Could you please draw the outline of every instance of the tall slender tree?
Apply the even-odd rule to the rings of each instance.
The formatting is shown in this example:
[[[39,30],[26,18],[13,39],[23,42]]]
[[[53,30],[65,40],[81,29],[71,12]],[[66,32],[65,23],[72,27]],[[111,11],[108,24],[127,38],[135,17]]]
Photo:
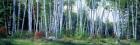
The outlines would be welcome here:
[[[12,19],[13,17],[12,26],[12,35],[15,31],[16,33],[16,0],[13,0],[13,14]]]
[[[29,29],[28,27],[30,33],[31,31],[32,33],[32,5],[33,7],[32,3],[33,5],[33,0],[28,0],[28,25]]]

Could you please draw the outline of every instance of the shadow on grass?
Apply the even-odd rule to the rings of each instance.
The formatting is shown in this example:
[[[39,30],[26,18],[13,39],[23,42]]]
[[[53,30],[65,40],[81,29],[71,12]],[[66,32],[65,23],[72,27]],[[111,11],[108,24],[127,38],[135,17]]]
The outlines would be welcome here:
[[[0,45],[15,45],[11,42],[13,41],[9,39],[0,39]]]

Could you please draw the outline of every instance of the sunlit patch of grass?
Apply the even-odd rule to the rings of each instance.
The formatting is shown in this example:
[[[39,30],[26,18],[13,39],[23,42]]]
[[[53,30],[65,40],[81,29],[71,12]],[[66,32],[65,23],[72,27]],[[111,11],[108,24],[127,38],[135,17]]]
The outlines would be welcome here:
[[[116,45],[116,40],[112,38],[95,38],[91,40],[92,43],[98,45]]]
[[[12,43],[15,45],[34,45],[34,44],[31,40],[23,39],[25,40],[18,39],[14,39],[14,41]]]
[[[47,42],[46,45],[64,45],[62,43],[52,42]]]

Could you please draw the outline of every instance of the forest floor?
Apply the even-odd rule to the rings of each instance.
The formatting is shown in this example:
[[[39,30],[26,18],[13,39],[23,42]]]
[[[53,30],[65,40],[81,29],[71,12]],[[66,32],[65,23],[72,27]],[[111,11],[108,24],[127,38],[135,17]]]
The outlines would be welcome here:
[[[117,44],[124,45],[139,45],[140,43],[138,41],[134,41],[130,40],[132,41],[128,40],[120,40],[120,43],[116,43],[118,42],[114,39],[109,38],[107,39],[101,38],[103,39],[99,39],[87,40],[76,40],[68,39],[54,40],[48,40],[40,39],[36,40],[28,39],[1,39],[0,41],[0,45],[119,45]]]

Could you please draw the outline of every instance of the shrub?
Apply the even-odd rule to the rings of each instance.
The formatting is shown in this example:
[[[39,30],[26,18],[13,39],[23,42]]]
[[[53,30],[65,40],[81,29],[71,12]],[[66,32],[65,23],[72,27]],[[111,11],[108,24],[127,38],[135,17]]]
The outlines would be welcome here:
[[[43,37],[43,32],[35,32],[35,39],[38,39]]]
[[[15,38],[23,38],[21,39],[32,38],[33,37],[33,33],[32,32],[28,32],[24,31],[26,32],[16,32],[10,37]]]

